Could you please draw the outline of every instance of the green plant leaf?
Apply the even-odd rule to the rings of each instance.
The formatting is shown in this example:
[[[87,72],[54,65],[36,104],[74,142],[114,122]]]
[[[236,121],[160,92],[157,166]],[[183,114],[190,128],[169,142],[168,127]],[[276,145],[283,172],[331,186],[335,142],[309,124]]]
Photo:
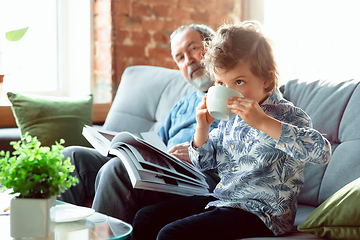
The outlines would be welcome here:
[[[20,29],[7,32],[6,33],[6,38],[10,41],[18,41],[24,36],[28,29],[28,27]]]
[[[10,156],[10,152],[0,151],[0,188],[3,192],[6,189],[13,189],[13,193],[20,193],[19,197],[26,198],[47,198],[51,196],[57,196],[60,192],[64,192],[68,188],[79,182],[77,178],[71,175],[75,168],[71,163],[69,158],[63,161],[64,156],[60,151],[65,147],[56,142],[56,144],[51,147],[43,147],[36,136],[32,137],[26,133],[19,142],[11,142],[15,151],[13,151],[13,156]]]

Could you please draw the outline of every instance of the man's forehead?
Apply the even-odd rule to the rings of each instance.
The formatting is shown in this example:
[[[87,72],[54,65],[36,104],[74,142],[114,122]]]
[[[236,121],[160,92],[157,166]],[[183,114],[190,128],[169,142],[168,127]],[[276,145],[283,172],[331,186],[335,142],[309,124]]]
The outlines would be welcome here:
[[[179,52],[183,51],[184,50],[192,43],[198,43],[202,44],[202,39],[200,34],[197,30],[189,28],[186,29],[179,33],[175,36],[171,43],[171,52],[173,56]]]

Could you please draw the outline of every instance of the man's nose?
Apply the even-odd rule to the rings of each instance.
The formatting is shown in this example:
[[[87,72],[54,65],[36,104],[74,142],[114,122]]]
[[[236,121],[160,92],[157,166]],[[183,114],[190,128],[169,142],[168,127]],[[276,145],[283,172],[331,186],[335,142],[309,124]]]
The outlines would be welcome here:
[[[185,61],[186,65],[190,65],[194,63],[194,59],[195,60],[191,54],[185,54]]]

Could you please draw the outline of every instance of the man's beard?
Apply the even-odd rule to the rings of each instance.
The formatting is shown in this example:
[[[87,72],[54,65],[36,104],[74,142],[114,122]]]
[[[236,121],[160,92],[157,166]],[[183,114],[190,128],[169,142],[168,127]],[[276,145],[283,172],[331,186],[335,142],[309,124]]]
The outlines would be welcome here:
[[[189,83],[201,91],[207,92],[206,91],[213,85],[213,81],[212,80],[206,72],[202,64],[200,63],[195,63],[189,66],[188,67],[188,71]],[[193,72],[201,67],[202,71],[201,72],[197,72],[193,74]]]

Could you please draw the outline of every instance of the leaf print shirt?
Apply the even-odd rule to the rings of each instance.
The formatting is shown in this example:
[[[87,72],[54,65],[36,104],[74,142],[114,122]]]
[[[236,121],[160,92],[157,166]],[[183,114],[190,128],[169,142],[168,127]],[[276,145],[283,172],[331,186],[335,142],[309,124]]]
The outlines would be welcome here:
[[[310,117],[302,110],[296,107],[290,102],[282,98],[278,90],[262,103],[261,107],[267,115],[282,122],[282,128],[279,140],[274,139],[259,130],[249,127],[238,115],[228,121],[221,121],[218,128],[211,131],[207,142],[199,148],[189,147],[190,157],[194,165],[203,171],[210,169],[217,168],[221,179],[213,193],[218,200],[209,203],[206,208],[212,206],[241,208],[258,216],[275,235],[279,235],[289,232],[292,228],[294,222],[297,206],[296,198],[303,186],[304,182],[303,169],[307,162],[322,164],[327,164],[331,155],[330,143],[319,132],[312,128]]]

